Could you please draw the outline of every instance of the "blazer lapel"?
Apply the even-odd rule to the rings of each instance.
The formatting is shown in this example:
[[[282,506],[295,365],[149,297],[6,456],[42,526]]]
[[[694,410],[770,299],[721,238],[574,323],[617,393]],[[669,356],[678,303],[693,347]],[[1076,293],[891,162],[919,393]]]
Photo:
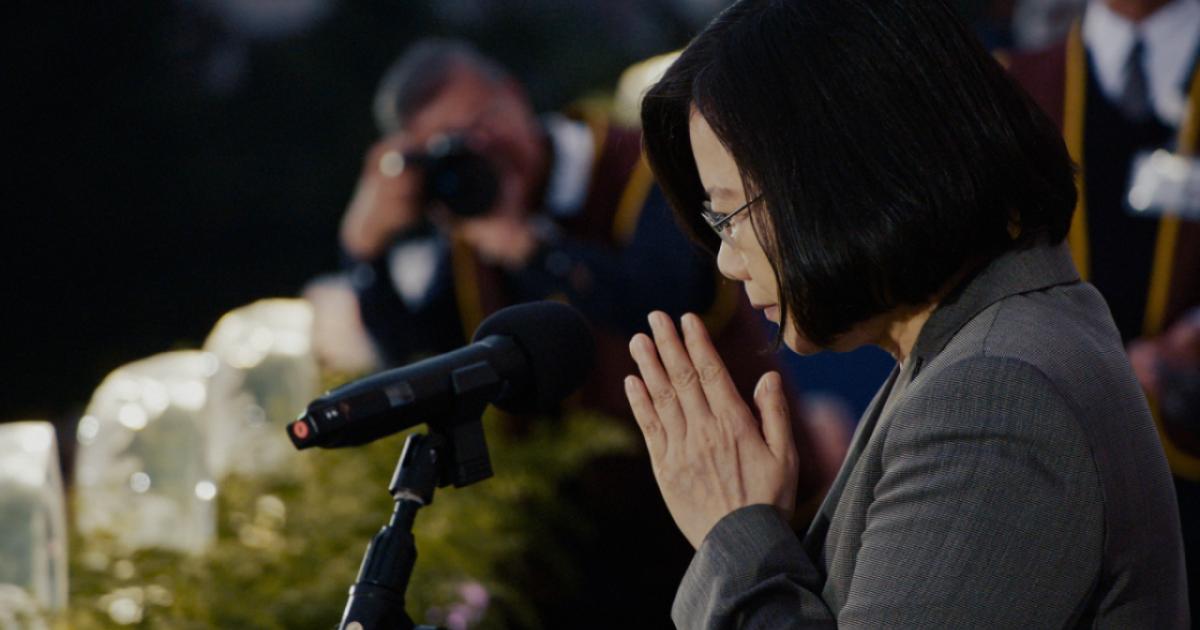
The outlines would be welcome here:
[[[896,365],[888,378],[868,406],[860,420],[847,452],[846,458],[801,543],[823,578],[826,571],[826,564],[824,560],[824,545],[831,521],[848,479],[872,434],[891,391],[901,371],[901,365]]]

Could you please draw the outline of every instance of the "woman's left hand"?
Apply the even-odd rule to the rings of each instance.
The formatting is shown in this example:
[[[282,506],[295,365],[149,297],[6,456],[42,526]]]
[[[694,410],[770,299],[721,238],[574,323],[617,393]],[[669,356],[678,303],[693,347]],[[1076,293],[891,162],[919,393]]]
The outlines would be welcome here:
[[[683,340],[679,338],[672,320],[660,311],[649,315],[654,340],[640,333],[632,338],[629,348],[643,378],[628,376],[625,382],[626,393],[647,444],[654,473],[671,515],[690,543],[698,548],[707,534],[720,519],[739,508],[755,504],[773,504],[787,520],[794,510],[798,473],[797,455],[786,400],[779,373],[769,372],[760,379],[753,394],[761,422],[742,399],[699,318],[691,313],[682,318]]]

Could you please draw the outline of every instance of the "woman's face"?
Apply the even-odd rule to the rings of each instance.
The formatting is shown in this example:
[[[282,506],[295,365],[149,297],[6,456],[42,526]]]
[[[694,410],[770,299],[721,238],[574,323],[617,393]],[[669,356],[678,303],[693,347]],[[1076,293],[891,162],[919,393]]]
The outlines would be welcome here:
[[[768,258],[749,216],[751,212],[761,212],[762,200],[731,219],[732,235],[722,240],[717,259],[718,267],[723,275],[742,284],[750,303],[770,320],[782,326],[784,343],[798,354],[812,354],[822,349],[800,335],[796,325],[780,323],[778,283]],[[700,179],[715,213],[726,214],[740,207],[748,201],[736,163],[704,118],[694,109],[689,124],[692,150]],[[768,225],[767,217],[759,216],[760,224]]]

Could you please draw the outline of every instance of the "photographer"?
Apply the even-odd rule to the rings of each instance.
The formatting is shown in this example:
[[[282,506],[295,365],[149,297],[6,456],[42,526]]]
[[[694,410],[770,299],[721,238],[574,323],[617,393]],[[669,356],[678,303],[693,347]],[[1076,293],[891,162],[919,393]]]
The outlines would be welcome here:
[[[415,356],[460,346],[483,317],[507,304],[551,297],[565,298],[600,327],[622,335],[645,328],[645,313],[657,307],[673,314],[723,304],[717,297],[715,273],[677,230],[641,159],[638,133],[612,126],[597,116],[585,123],[556,114],[537,118],[521,86],[494,62],[460,41],[425,40],[411,47],[384,77],[376,99],[376,117],[385,136],[368,152],[359,184],[343,221],[341,239],[346,254],[357,263],[353,275],[364,321],[386,364],[401,364]],[[590,402],[613,414],[628,415],[621,392],[594,393]],[[438,190],[435,170],[456,180],[458,190]],[[455,174],[454,162],[470,164]],[[438,151],[452,154],[450,160],[437,158]]]
[[[689,311],[704,312],[721,347],[766,349],[769,341],[737,285],[721,283],[715,270],[679,230],[641,155],[640,134],[592,113],[576,120],[557,113],[538,117],[521,87],[506,71],[465,43],[426,39],[412,46],[383,77],[374,110],[384,137],[368,151],[358,186],[343,221],[341,234],[364,323],[386,364],[397,365],[423,354],[443,352],[463,344],[483,317],[508,304],[548,298],[563,299],[580,309],[593,323],[597,340],[597,368],[576,402],[635,426],[620,383],[635,367],[624,347],[628,334],[648,330],[646,314],[657,309],[676,315]],[[631,628],[628,612],[656,605],[662,613],[645,627],[664,625],[675,576],[686,564],[691,552],[671,526],[643,457],[630,455],[617,462],[599,462],[584,474],[570,500],[579,502],[601,538],[575,558],[587,583],[579,601],[556,601],[554,606],[571,611],[572,627],[605,627],[619,621]],[[819,465],[831,459],[814,453],[808,430],[798,424],[797,442],[804,462],[797,498],[802,505],[818,493],[834,472]],[[731,370],[739,387],[749,395],[759,374],[777,368],[775,358],[758,352],[745,352]],[[629,571],[652,553],[658,561],[654,570]]]

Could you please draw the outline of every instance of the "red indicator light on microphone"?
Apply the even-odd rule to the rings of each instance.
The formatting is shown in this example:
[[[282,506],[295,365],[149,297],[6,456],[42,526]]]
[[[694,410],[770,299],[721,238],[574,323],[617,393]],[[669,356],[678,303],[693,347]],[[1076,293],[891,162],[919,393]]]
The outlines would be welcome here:
[[[310,430],[309,426],[302,420],[293,421],[292,428],[293,435],[297,438],[302,440],[307,438],[309,436]]]

